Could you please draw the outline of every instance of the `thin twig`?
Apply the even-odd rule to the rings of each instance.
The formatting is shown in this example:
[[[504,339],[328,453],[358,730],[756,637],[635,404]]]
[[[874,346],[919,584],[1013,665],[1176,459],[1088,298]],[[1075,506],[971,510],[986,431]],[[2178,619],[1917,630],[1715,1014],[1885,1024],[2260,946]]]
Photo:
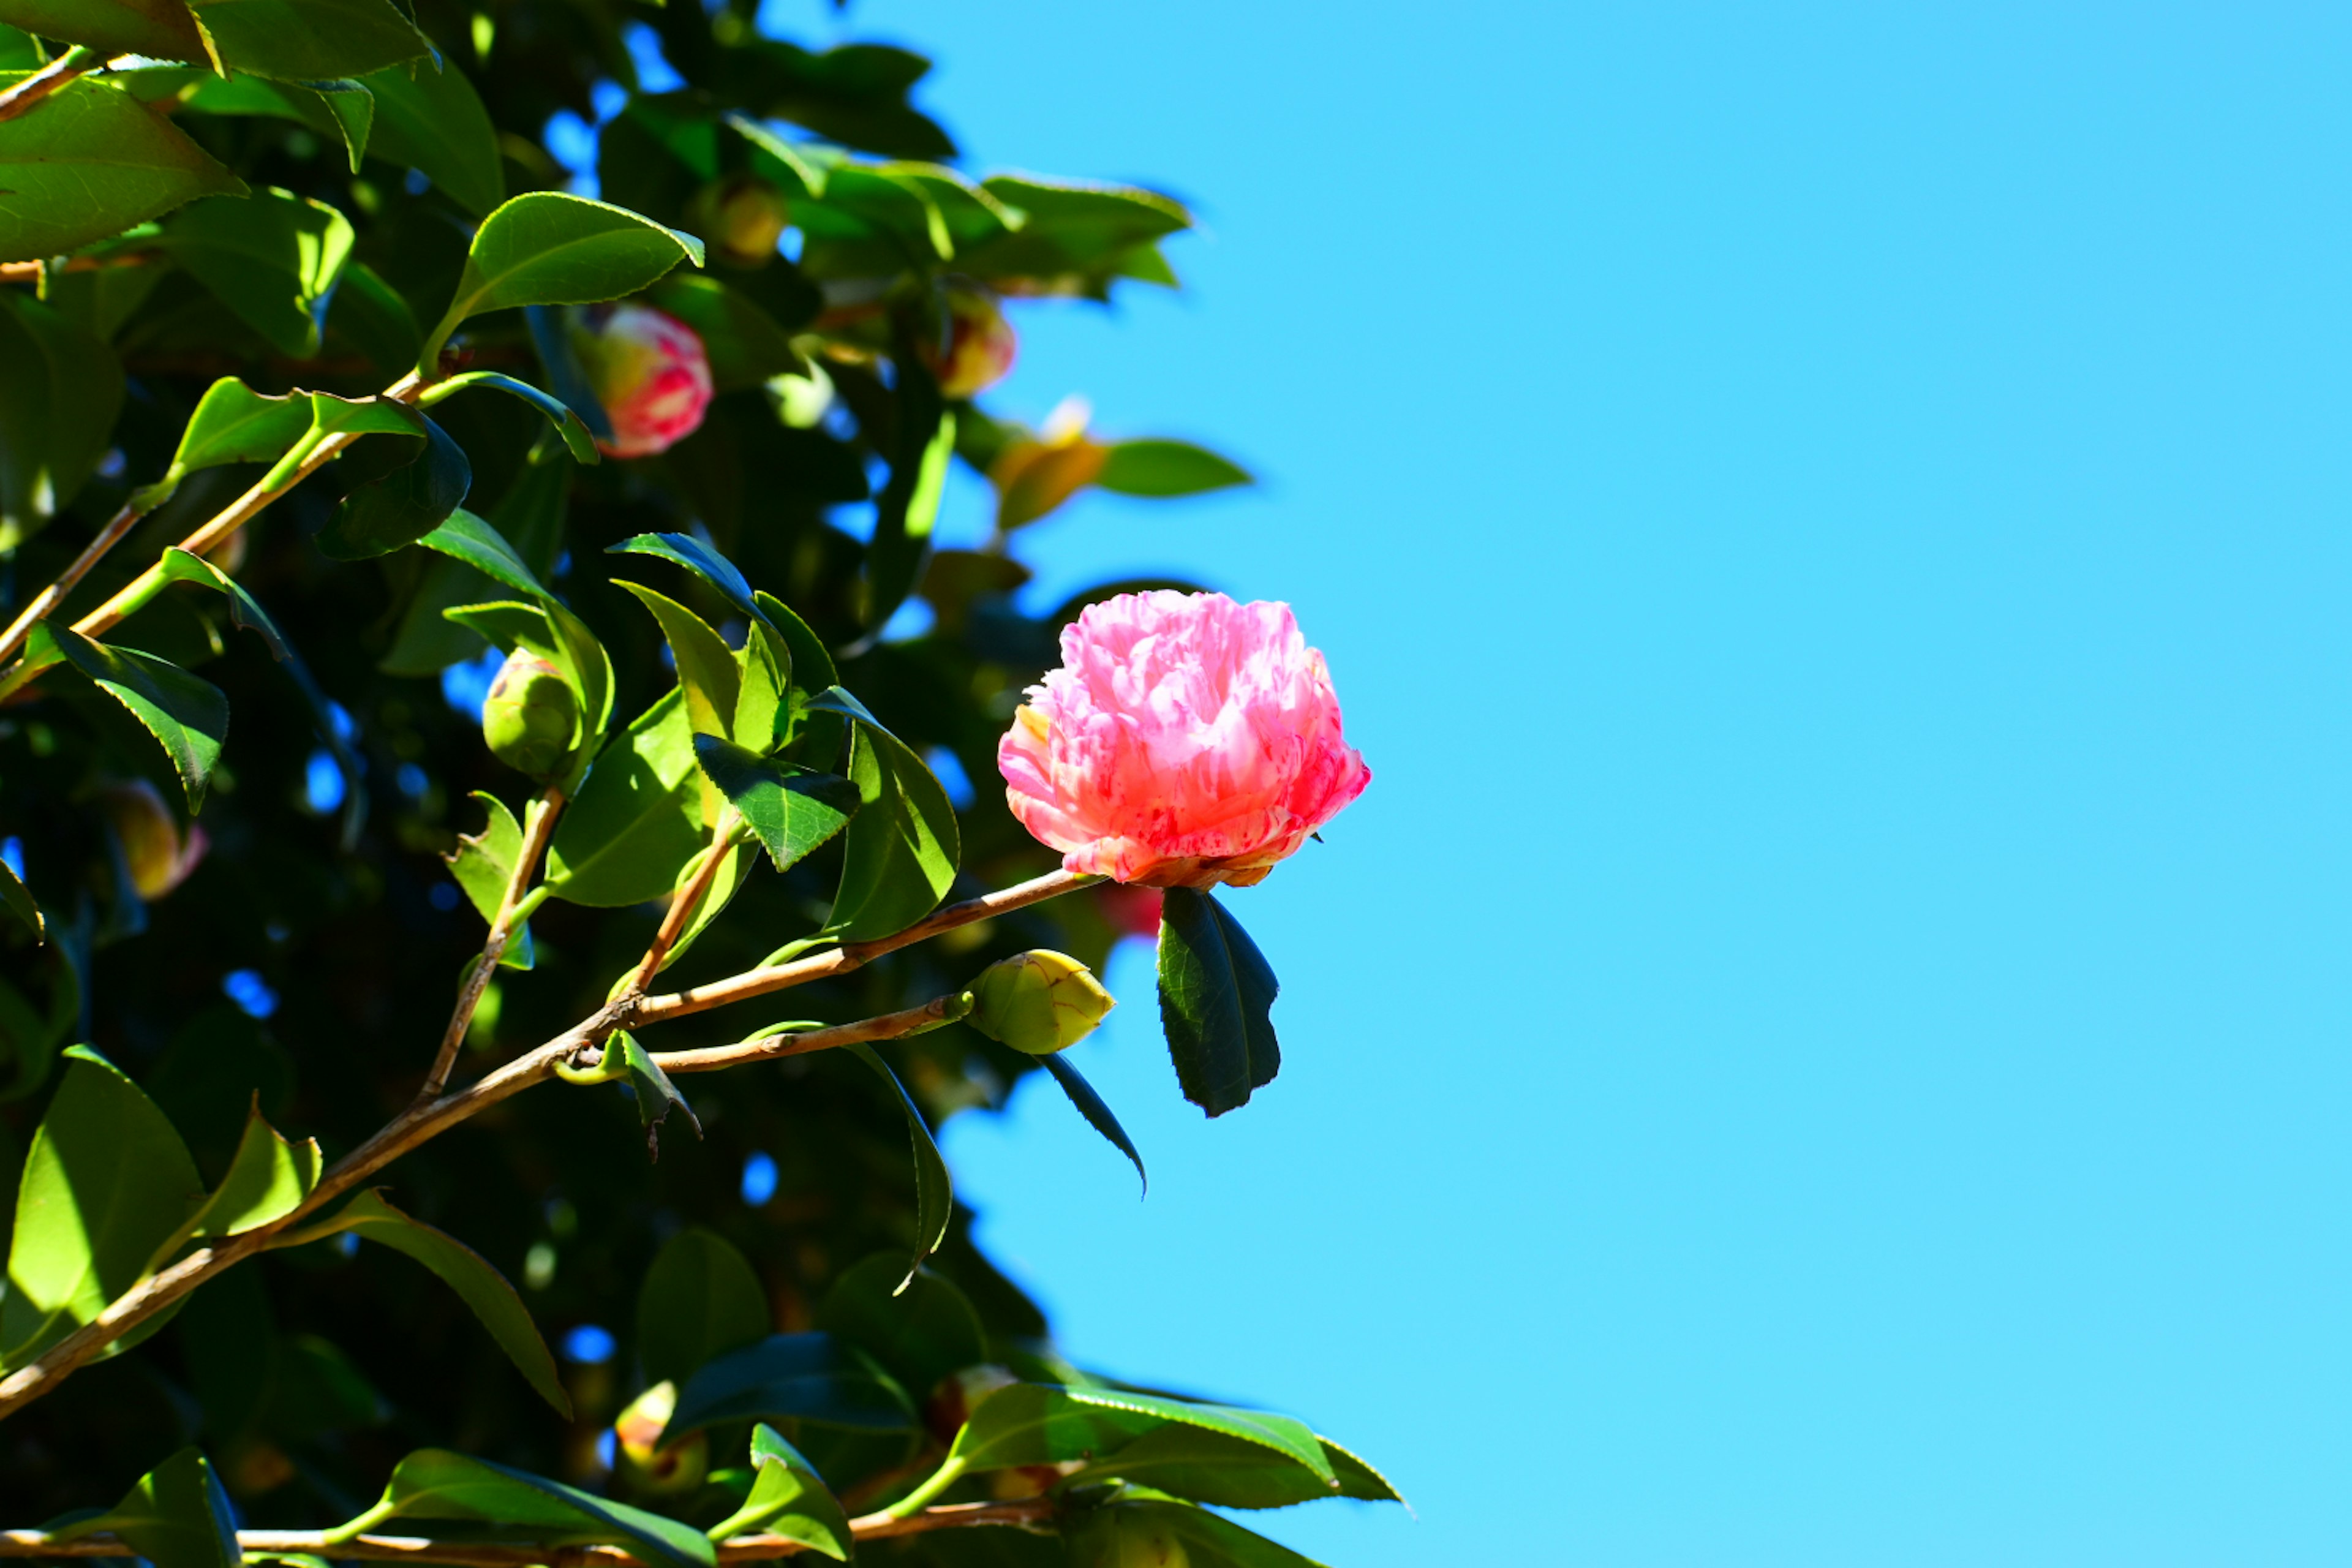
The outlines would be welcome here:
[[[483,950],[469,969],[430,1071],[417,1096],[419,1102],[430,1101],[440,1095],[474,1016],[512,935],[517,910],[550,844],[557,819],[566,801],[562,789],[551,784],[528,816],[530,822],[493,919]]]
[[[614,1545],[564,1545],[454,1541],[369,1532],[347,1541],[330,1541],[323,1531],[247,1530],[236,1532],[243,1553],[308,1553],[340,1560],[406,1561],[457,1564],[468,1568],[525,1568],[533,1563],[553,1568],[613,1568],[647,1565],[647,1560]],[[875,1512],[850,1521],[851,1535],[859,1542],[957,1528],[996,1527],[1034,1528],[1046,1523],[1057,1510],[1054,1499],[1039,1498],[1009,1502],[982,1502],[933,1507],[903,1520]],[[125,1543],[103,1534],[60,1542],[37,1530],[0,1531],[0,1557],[124,1557],[137,1554]],[[715,1545],[720,1563],[755,1562],[808,1551],[796,1538],[758,1533],[734,1537]]]
[[[654,1062],[669,1074],[718,1070],[747,1063],[807,1054],[852,1044],[903,1037],[962,1016],[961,995],[945,995],[914,1007],[835,1027],[780,1034],[728,1046],[650,1054]]]
[[[674,898],[625,994],[633,1004],[643,997],[646,988],[657,974],[673,948],[689,928],[694,916],[709,891],[725,859],[732,851],[732,836],[743,818],[731,804],[723,807],[714,826],[709,851],[691,882]]]
[[[45,272],[50,276],[152,264],[162,258],[163,253],[156,250],[129,250],[106,256],[75,256],[61,261],[29,260],[0,263],[0,283],[38,282]]]
[[[66,595],[145,514],[144,510],[126,503],[55,582],[37,595],[0,636],[0,661],[14,656],[24,644],[35,625],[47,616],[60,604]]]
[[[852,944],[783,964],[751,971],[678,993],[646,996],[632,1010],[631,1024],[647,1024],[688,1016],[856,970],[877,957],[949,930],[1009,912],[1101,880],[1099,877],[1058,869],[1012,888],[943,908],[900,932],[869,942]]]
[[[30,76],[0,92],[0,122],[13,119],[29,110],[43,100],[81,76],[102,68],[106,60],[89,48],[76,45]]]

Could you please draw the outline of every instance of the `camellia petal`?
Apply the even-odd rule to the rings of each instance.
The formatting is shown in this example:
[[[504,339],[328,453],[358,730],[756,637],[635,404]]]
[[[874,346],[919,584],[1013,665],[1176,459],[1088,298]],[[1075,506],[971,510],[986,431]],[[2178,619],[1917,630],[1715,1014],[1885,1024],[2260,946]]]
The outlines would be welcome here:
[[[1305,645],[1288,605],[1164,591],[1120,596],[1089,607],[1062,635],[1063,665],[1032,689],[998,749],[1011,809],[1038,839],[1063,851],[1066,868],[1151,887],[1254,884],[1363,791],[1371,777],[1360,754],[1344,742],[1339,704],[1321,653]]]
[[[597,443],[605,455],[624,458],[659,454],[700,426],[714,391],[705,347],[695,331],[668,314],[646,306],[626,305],[587,314],[573,330],[573,345],[593,389],[611,421],[614,437]]]

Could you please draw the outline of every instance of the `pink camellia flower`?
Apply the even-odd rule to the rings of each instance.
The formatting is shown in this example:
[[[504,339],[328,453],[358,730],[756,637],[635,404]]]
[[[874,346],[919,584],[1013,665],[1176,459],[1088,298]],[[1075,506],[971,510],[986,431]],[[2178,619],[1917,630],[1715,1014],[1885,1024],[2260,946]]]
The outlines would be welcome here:
[[[613,428],[613,439],[597,441],[605,455],[626,458],[660,453],[698,427],[712,396],[712,381],[704,345],[695,331],[671,316],[647,306],[625,305],[584,315],[572,330],[573,347]]]
[[[1065,852],[1064,868],[1147,887],[1253,885],[1364,790],[1371,776],[1359,753],[1343,742],[1340,710],[1321,653],[1305,645],[1288,605],[1266,602],[1238,605],[1223,595],[1163,591],[1122,595],[1087,608],[1061,636],[1065,663],[1032,689],[998,749],[1011,810],[1038,839]]]

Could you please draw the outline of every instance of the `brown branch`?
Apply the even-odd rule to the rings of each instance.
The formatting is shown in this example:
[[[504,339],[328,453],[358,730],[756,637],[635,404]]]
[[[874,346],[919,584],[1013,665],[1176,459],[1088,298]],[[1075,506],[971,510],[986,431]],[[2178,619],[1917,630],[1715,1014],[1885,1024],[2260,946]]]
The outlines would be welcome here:
[[[76,45],[28,77],[0,92],[0,122],[23,115],[51,94],[83,75],[102,68],[106,60],[87,47]]]
[[[677,993],[644,997],[631,1012],[631,1025],[648,1024],[688,1016],[856,970],[875,958],[951,929],[1014,910],[1099,881],[1098,877],[1058,869],[1014,887],[945,907],[901,931],[875,941],[852,944],[774,967],[759,969]]]
[[[670,952],[690,925],[727,857],[732,852],[732,835],[743,819],[731,804],[723,807],[713,828],[709,853],[691,882],[674,898],[625,994],[632,1005],[641,999]]]
[[[650,1054],[654,1062],[668,1074],[719,1070],[745,1063],[787,1058],[856,1043],[899,1038],[952,1020],[968,1011],[960,994],[940,996],[921,1005],[838,1026],[797,1032],[788,1032],[729,1046]]]
[[[38,282],[44,274],[72,273],[148,265],[162,258],[163,253],[155,250],[131,250],[107,256],[74,256],[61,262],[34,260],[0,263],[0,283]]]
[[[35,597],[0,636],[0,661],[12,657],[21,648],[35,625],[57,608],[66,595],[145,514],[143,510],[126,503],[57,580]]]
[[[567,800],[560,788],[550,784],[530,816],[530,825],[490,926],[484,948],[470,968],[427,1077],[417,1096],[418,1102],[428,1102],[440,1095],[474,1016],[512,935],[517,908],[546,852],[558,818]]]
[[[247,1530],[236,1532],[242,1552],[307,1553],[336,1559],[446,1563],[470,1568],[527,1568],[533,1563],[556,1568],[656,1568],[644,1558],[614,1545],[570,1545],[440,1541],[425,1538],[369,1532],[347,1541],[331,1541],[323,1531]],[[1057,1510],[1055,1499],[1040,1498],[1010,1502],[986,1502],[938,1506],[901,1520],[876,1512],[850,1521],[852,1536],[860,1542],[950,1529],[994,1526],[1033,1529],[1048,1522]],[[0,1531],[0,1557],[121,1557],[137,1555],[126,1543],[101,1534],[58,1542],[42,1531]],[[794,1554],[809,1549],[791,1537],[761,1533],[733,1537],[715,1546],[720,1563],[747,1563]]]

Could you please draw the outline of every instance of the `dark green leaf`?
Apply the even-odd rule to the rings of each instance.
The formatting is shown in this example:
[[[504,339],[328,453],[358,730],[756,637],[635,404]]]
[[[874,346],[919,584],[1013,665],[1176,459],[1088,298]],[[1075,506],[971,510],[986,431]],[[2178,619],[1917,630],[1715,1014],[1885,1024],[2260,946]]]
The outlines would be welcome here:
[[[505,585],[544,601],[551,597],[505,536],[477,515],[461,509],[451,513],[445,521],[415,542],[474,568]]]
[[[1279,985],[1269,965],[1242,927],[1210,892],[1172,887],[1165,890],[1159,951],[1160,999],[1163,1026],[1184,1095],[1213,1117],[1238,1107],[1276,1076],[1281,1058],[1269,1012]]]
[[[1094,481],[1098,488],[1119,493],[1146,497],[1178,497],[1255,483],[1252,474],[1221,456],[1192,444],[1168,439],[1138,439],[1109,444],[1102,466]]]
[[[115,355],[105,344],[21,289],[0,290],[0,552],[10,551],[38,530],[73,498],[101,459],[123,397],[124,381]],[[9,197],[0,194],[0,229],[5,229]],[[0,121],[0,137],[16,123]],[[0,166],[0,184],[9,176]]]
[[[904,1387],[924,1398],[950,1374],[989,1360],[986,1335],[977,1313],[961,1289],[929,1268],[919,1268],[909,1282],[901,1255],[885,1252],[869,1256],[842,1274],[819,1305],[815,1325],[870,1355]]]
[[[648,291],[652,304],[692,328],[706,348],[715,392],[723,393],[759,386],[776,375],[807,370],[807,363],[772,317],[740,291],[711,277],[673,273]]]
[[[484,806],[488,819],[480,835],[458,837],[457,850],[445,858],[454,879],[486,922],[495,921],[522,851],[524,833],[509,809],[495,796],[477,790],[470,797]],[[515,927],[500,959],[500,966],[526,972],[534,966],[534,950],[528,921]]]
[[[1327,1493],[1336,1490],[1337,1478],[1318,1437],[1303,1424],[1287,1416],[1108,1388],[1020,1384],[998,1391],[981,1404],[953,1444],[952,1454],[974,1470],[1078,1460],[1098,1461],[1121,1452],[1127,1445],[1170,1424],[1195,1427],[1254,1446],[1307,1470]]]
[[[187,107],[209,114],[268,117],[292,121],[344,142],[352,173],[358,174],[373,126],[373,99],[363,86],[349,79],[318,80],[301,84],[272,82],[252,75],[229,78],[194,71],[141,71],[131,80],[134,92],[152,102],[166,97],[178,97]]]
[[[636,1296],[636,1342],[640,1368],[647,1384],[683,1383],[704,1363],[761,1340],[771,1330],[771,1315],[765,1292],[747,1258],[725,1238],[702,1226],[691,1226],[672,1238],[656,1256]]]
[[[280,353],[296,360],[313,358],[320,351],[329,305],[355,239],[351,224],[335,207],[270,186],[245,197],[224,196],[192,203],[166,224],[163,247],[184,268]]]
[[[429,418],[425,421],[425,438],[417,457],[384,476],[361,485],[343,500],[316,539],[320,550],[333,560],[354,561],[376,557],[421,541],[445,524],[462,504],[471,488],[471,466],[463,449]]]
[[[301,1232],[305,1239],[345,1230],[386,1246],[423,1264],[457,1293],[541,1397],[567,1419],[572,1410],[553,1360],[530,1315],[513,1289],[489,1263],[454,1237],[408,1216],[373,1190],[360,1194],[331,1220],[313,1231]]]
[[[708,1361],[686,1381],[661,1441],[666,1444],[714,1423],[740,1419],[798,1419],[822,1426],[879,1433],[912,1431],[916,1418],[904,1393],[858,1352],[822,1331],[776,1335]]]
[[[192,811],[201,805],[205,789],[226,733],[229,713],[225,697],[212,685],[157,658],[139,651],[97,644],[57,622],[42,622],[27,647],[27,658],[39,658],[43,642],[127,709],[163,747],[182,782]]]
[[[35,109],[0,124],[0,261],[37,259],[70,251],[208,195],[245,195],[245,184],[163,116],[112,84],[83,76],[52,93]],[[0,73],[0,88],[20,78],[21,73]]]
[[[673,1109],[683,1113],[698,1139],[703,1134],[699,1121],[667,1075],[627,1032],[617,1032],[609,1038],[606,1050],[620,1052],[620,1067],[633,1091],[646,1132],[649,1156],[658,1160],[658,1130]]]
[[[684,260],[703,264],[701,242],[621,208],[562,193],[541,191],[516,196],[488,215],[475,236],[455,299],[420,355],[420,368],[429,371],[450,333],[466,319],[486,311],[520,306],[597,303],[642,290]]]
[[[421,60],[368,75],[363,83],[375,96],[376,120],[373,150],[377,156],[417,169],[468,211],[486,216],[505,200],[505,181],[495,126],[466,74],[453,66],[436,67],[430,60]]]
[[[575,459],[589,466],[602,462],[593,437],[578,416],[561,399],[529,384],[498,372],[478,371],[449,377],[419,400],[421,406],[432,406],[457,392],[478,386],[502,391],[534,405],[551,421]]]
[[[869,1046],[854,1043],[845,1047],[889,1086],[906,1116],[912,1142],[917,1192],[916,1246],[912,1263],[896,1289],[905,1290],[912,1282],[925,1259],[935,1252],[944,1238],[953,1207],[950,1175],[921,1111],[890,1068]]]
[[[38,904],[14,868],[4,860],[0,860],[0,901],[41,941],[47,941],[47,922]]]
[[[369,266],[356,261],[348,264],[329,311],[328,324],[331,339],[340,339],[366,358],[384,375],[395,374],[415,361],[423,332],[406,299]]]
[[[431,47],[392,0],[193,0],[194,6],[226,68],[294,82],[355,77],[427,54]]]
[[[238,1568],[241,1559],[235,1527],[235,1511],[201,1450],[187,1447],[145,1476],[112,1509],[55,1531],[61,1541],[102,1534],[119,1539],[156,1568]]]
[[[699,737],[730,735],[742,678],[735,658],[719,636],[688,608],[641,584],[615,578],[614,584],[632,594],[653,614],[670,647],[692,728]]]
[[[933,910],[952,885],[961,849],[955,814],[942,786],[917,755],[887,731],[868,722],[861,724],[852,749],[851,776],[861,800],[846,837],[842,881],[828,929],[845,942],[868,941],[903,930]],[[813,710],[841,712],[840,706],[822,707],[813,699]]]
[[[244,586],[207,560],[175,546],[167,548],[157,566],[164,581],[194,583],[220,594],[228,600],[232,621],[239,628],[253,630],[267,645],[274,659],[283,662],[291,653],[277,626]]]
[[[179,1134],[159,1109],[121,1072],[85,1045],[68,1047],[66,1079],[37,1130],[24,1167],[8,1261],[8,1289],[0,1299],[0,1370],[19,1368],[97,1315],[144,1275],[154,1253],[204,1196],[203,1184]]]
[[[608,548],[608,553],[639,554],[667,560],[682,566],[700,576],[740,611],[753,621],[765,620],[765,613],[757,603],[751,588],[739,569],[722,554],[691,535],[677,533],[639,534]]]
[[[209,58],[205,46],[184,0],[0,0],[0,22],[60,43],[82,45],[107,58],[129,52],[158,59],[205,62]]]
[[[734,805],[767,851],[777,871],[786,870],[840,831],[860,806],[858,787],[837,775],[814,773],[756,753],[715,735],[697,734],[693,742],[696,757],[707,777]]]
[[[671,891],[679,870],[709,840],[699,810],[700,788],[685,708],[675,689],[655,703],[599,756],[557,829],[550,850],[547,880],[552,895],[583,906],[619,907],[662,897]]]
[[[952,158],[956,144],[935,122],[906,103],[906,94],[929,69],[929,61],[907,50],[880,45],[851,44],[815,53],[779,40],[760,39],[731,54],[730,94],[752,107],[760,117],[787,120],[832,141],[893,158]]]
[[[1139,1152],[1106,1102],[1062,1053],[1055,1052],[1039,1058],[1086,1121],[1132,1162],[1148,1195],[1148,1175]]]
[[[424,542],[446,554],[456,533],[467,533],[475,542],[464,548],[490,548],[469,531],[478,524],[499,536],[499,552],[516,579],[515,587],[525,581],[535,583],[560,557],[573,465],[561,453],[544,452],[525,466],[494,511],[486,518],[472,518],[462,510]],[[379,664],[387,673],[431,676],[451,664],[478,657],[485,646],[478,635],[443,619],[443,611],[497,596],[499,584],[460,559],[449,558],[431,563],[404,613],[392,649]]]
[[[775,1430],[761,1423],[753,1428],[750,1458],[755,1479],[744,1504],[735,1514],[706,1532],[714,1542],[755,1531],[781,1535],[836,1561],[848,1561],[854,1540],[845,1511],[813,1466]]]
[[[670,1568],[713,1568],[715,1554],[708,1539],[677,1521],[504,1466],[445,1450],[428,1449],[411,1453],[397,1465],[377,1506],[327,1534],[331,1543],[352,1539],[394,1519],[460,1521],[492,1528],[473,1532],[492,1540],[503,1538],[565,1545],[609,1543]]]

